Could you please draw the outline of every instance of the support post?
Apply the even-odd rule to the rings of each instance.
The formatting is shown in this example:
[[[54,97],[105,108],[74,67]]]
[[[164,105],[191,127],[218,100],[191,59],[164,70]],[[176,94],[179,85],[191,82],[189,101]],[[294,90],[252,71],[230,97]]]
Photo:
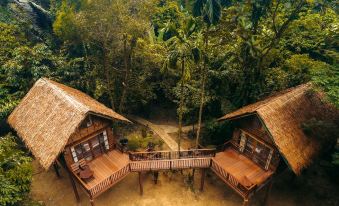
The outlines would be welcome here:
[[[158,180],[159,173],[160,172],[156,171],[153,173],[154,177],[154,183],[157,184]]]
[[[139,178],[139,183],[140,195],[143,195],[143,191],[142,180],[141,172],[138,172]]]
[[[57,177],[60,178],[61,177],[59,171],[59,166],[57,162],[56,161],[53,163],[53,167]]]
[[[68,170],[67,167],[66,169],[68,172],[71,183],[73,188],[74,194],[76,198],[77,202],[81,201],[80,200],[78,192],[76,186],[75,182],[72,176]]]
[[[91,206],[95,206],[93,197],[91,195],[90,197],[90,202]]]
[[[272,179],[267,187],[267,190],[266,188],[263,204],[264,206],[268,205],[268,203],[269,195],[270,195],[273,184],[273,180]]]
[[[203,191],[204,187],[205,178],[206,174],[206,169],[202,169],[201,174],[201,178],[200,191]]]
[[[243,202],[243,206],[248,206],[249,204],[249,199],[246,197],[245,197]]]

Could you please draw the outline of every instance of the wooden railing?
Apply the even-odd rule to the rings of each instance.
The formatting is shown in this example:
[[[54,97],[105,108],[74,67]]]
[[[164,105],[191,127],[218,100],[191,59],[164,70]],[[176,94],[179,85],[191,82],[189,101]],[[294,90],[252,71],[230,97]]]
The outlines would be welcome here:
[[[210,158],[215,156],[216,150],[214,149],[193,149],[191,150],[171,151],[163,151],[143,152],[130,152],[129,155],[129,159],[132,161],[140,161],[159,160],[165,160],[182,159],[203,158]]]
[[[153,171],[162,170],[167,170],[195,168],[209,168],[211,163],[211,158],[189,158],[187,159],[179,159],[163,160],[159,160],[153,161],[155,160],[139,161],[131,161],[130,164],[130,168],[132,172],[146,171],[150,171],[155,170]]]
[[[257,185],[253,185],[249,187],[247,187],[243,185],[232,175],[225,170],[220,166],[213,160],[211,160],[211,168],[224,182],[230,186],[238,193],[243,197],[247,197],[255,190],[256,186]]]
[[[102,181],[89,190],[90,195],[93,197],[95,197],[108,189],[113,185],[119,181],[126,176],[130,171],[128,163],[126,166],[115,172],[107,178]]]

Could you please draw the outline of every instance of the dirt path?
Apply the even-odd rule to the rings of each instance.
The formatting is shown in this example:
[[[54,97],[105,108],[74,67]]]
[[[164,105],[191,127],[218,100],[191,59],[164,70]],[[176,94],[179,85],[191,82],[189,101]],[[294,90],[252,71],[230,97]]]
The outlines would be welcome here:
[[[158,125],[151,122],[147,120],[137,116],[130,115],[129,118],[133,121],[150,128],[152,130],[158,135],[159,135],[162,140],[166,143],[171,150],[178,150],[178,145],[176,141],[167,133],[169,133],[168,131],[163,129],[163,126],[165,125]],[[171,131],[176,127],[172,126],[167,126],[170,128],[170,132]],[[181,150],[185,149],[181,147],[180,147]]]

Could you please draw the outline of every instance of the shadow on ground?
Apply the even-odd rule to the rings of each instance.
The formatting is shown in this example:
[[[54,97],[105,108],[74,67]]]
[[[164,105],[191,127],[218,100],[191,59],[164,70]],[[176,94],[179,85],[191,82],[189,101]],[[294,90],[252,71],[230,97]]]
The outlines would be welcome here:
[[[188,173],[192,170],[185,170],[184,175],[179,172],[174,173],[168,172],[160,172],[158,184],[153,184],[151,173],[144,173],[144,195],[140,197],[139,192],[138,177],[137,173],[131,173],[127,177],[97,198],[95,201],[96,206],[107,206],[111,205],[118,206],[184,206],[238,206],[242,205],[242,199],[210,171],[208,172],[203,193],[199,191],[200,176],[199,172],[195,177],[195,185],[191,186],[185,182]],[[35,161],[33,164],[35,173],[32,184],[31,196],[36,200],[43,202],[44,205],[51,206],[70,206],[74,205],[89,206],[89,199],[79,186],[77,185],[81,201],[77,203],[68,177],[64,170],[61,170],[62,177],[58,179],[53,170],[45,172]],[[326,196],[318,196],[323,192],[328,193],[327,190],[338,193],[335,188],[314,188],[314,190],[310,190],[309,185],[300,180],[293,180],[292,184],[291,176],[289,172],[280,176],[274,184],[269,200],[269,205],[276,206],[294,206],[305,205],[309,206],[318,205],[338,205],[338,195],[331,199]],[[250,205],[254,206],[258,206],[262,205],[264,189],[253,197]]]

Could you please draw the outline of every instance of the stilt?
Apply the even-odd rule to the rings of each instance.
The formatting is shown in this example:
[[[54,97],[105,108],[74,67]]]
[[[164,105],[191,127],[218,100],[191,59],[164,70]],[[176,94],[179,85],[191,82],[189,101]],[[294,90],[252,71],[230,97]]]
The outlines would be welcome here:
[[[153,173],[154,177],[154,183],[157,184],[159,173],[160,172],[156,171]]]
[[[141,172],[138,172],[139,178],[139,185],[140,191],[140,195],[143,195],[143,191],[142,180]]]
[[[90,197],[90,202],[91,206],[95,206],[93,197]]]
[[[248,206],[249,204],[249,199],[248,198],[244,198],[243,205],[244,206]]]
[[[202,169],[201,178],[200,191],[203,191],[204,187],[205,178],[206,174],[206,169]]]
[[[75,182],[72,176],[68,170],[66,169],[68,172],[69,176],[73,189],[77,202],[81,201],[80,200],[78,192],[76,186]]]
[[[263,204],[264,206],[268,205],[268,201],[271,190],[273,183],[272,179],[267,187],[264,198]]]
[[[59,171],[59,166],[57,162],[54,162],[53,165],[53,167],[57,177],[60,178],[61,177]]]

